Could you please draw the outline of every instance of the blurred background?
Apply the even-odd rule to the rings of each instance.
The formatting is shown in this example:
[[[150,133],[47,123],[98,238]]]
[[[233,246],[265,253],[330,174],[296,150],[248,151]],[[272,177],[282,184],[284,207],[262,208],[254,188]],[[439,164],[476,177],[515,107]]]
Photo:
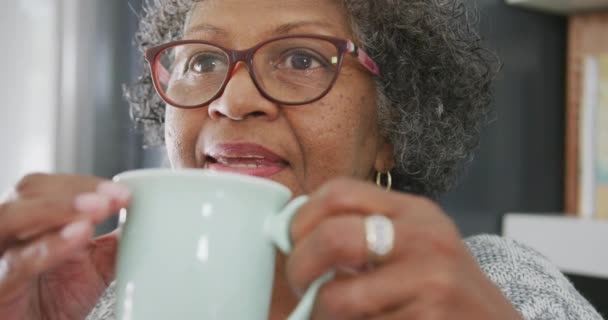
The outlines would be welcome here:
[[[34,171],[76,173],[110,177],[119,172],[130,169],[163,165],[165,161],[163,148],[143,149],[140,138],[129,119],[128,107],[122,98],[122,85],[134,81],[144,64],[141,56],[132,43],[142,0],[3,0],[0,12],[0,38],[2,45],[0,92],[2,103],[0,110],[0,190],[7,189],[26,173]],[[481,147],[460,186],[442,198],[440,202],[457,223],[465,236],[480,233],[502,233],[504,214],[513,212],[558,215],[564,214],[565,92],[568,17],[509,6],[502,0],[471,0],[481,11],[479,28],[489,47],[501,57],[505,67],[496,82],[493,121],[484,131]],[[582,287],[590,283],[589,295],[608,292],[603,276],[588,279],[583,275],[576,284]],[[110,221],[102,229],[112,228],[114,222]]]

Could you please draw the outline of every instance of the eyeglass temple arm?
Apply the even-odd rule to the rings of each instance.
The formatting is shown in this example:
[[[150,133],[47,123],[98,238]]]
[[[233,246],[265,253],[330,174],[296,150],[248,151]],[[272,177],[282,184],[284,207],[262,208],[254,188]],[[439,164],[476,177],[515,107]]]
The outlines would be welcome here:
[[[156,62],[155,63],[155,67],[158,79],[161,84],[166,85],[169,83],[170,78],[170,74],[168,70],[160,63],[158,61]]]
[[[148,48],[145,52],[145,56],[147,61],[148,61],[151,68],[150,72],[155,76],[157,76],[159,81],[161,85],[167,85],[170,79],[170,75],[168,70],[160,63],[157,51],[153,48]]]
[[[355,56],[361,65],[362,65],[369,71],[376,76],[381,76],[380,70],[378,66],[368,54],[363,50],[357,47],[352,41],[347,41],[347,50],[351,55]]]

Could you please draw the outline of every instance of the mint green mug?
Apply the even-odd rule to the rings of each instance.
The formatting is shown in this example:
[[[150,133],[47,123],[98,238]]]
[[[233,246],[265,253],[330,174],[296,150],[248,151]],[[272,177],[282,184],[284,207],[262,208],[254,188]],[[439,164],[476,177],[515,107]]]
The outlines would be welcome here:
[[[301,196],[289,202],[292,193],[286,187],[271,181],[248,176],[194,169],[181,170],[161,169],[142,169],[119,174],[113,180],[127,186],[133,194],[132,203],[121,216],[121,236],[117,266],[117,320],[163,320],[172,319],[189,320],[268,319],[273,284],[276,246],[286,254],[291,250],[289,227],[292,218],[307,198]],[[289,319],[294,320],[309,319],[319,287],[332,276],[328,273],[312,284]]]

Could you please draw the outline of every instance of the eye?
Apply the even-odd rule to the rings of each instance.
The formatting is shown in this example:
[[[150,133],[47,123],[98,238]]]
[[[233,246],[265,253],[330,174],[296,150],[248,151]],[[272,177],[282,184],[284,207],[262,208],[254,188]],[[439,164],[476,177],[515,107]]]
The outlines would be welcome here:
[[[187,70],[196,73],[201,74],[215,72],[221,72],[226,71],[228,62],[227,64],[226,58],[222,56],[215,53],[201,53],[194,56],[190,61]]]
[[[326,65],[321,58],[320,58],[315,54],[306,50],[300,50],[296,51],[291,51],[283,55],[279,60],[280,63],[277,66],[277,68],[282,68],[300,70],[305,70],[318,68]]]

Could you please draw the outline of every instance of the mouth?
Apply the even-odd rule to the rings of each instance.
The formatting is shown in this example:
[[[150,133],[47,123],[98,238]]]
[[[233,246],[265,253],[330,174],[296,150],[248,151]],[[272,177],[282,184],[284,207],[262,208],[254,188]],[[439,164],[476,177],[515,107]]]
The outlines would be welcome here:
[[[211,170],[236,173],[260,177],[269,177],[287,168],[289,164],[287,161],[271,151],[257,144],[242,143],[236,144],[221,144],[211,147],[205,154],[205,163],[204,167]]]

